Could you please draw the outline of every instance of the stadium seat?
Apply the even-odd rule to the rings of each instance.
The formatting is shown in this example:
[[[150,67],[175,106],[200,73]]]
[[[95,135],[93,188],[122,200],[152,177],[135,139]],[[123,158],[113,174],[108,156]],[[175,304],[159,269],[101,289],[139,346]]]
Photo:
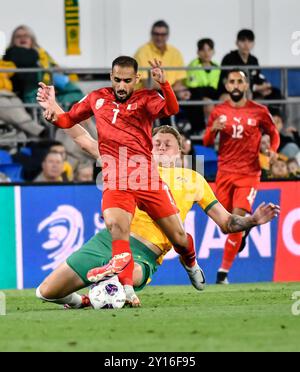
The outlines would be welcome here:
[[[288,92],[290,97],[299,97],[300,95],[300,70],[290,70],[288,73]]]
[[[268,82],[270,82],[272,86],[277,88],[280,89],[281,89],[281,70],[279,69],[264,69],[260,72],[264,75]]]
[[[12,164],[13,162],[11,155],[7,152],[3,150],[0,150],[0,165],[5,164]]]
[[[195,145],[194,147],[194,151],[196,156],[204,156],[204,173],[205,177],[211,178],[216,176],[217,171],[217,162],[218,158],[217,154],[215,150],[211,148],[199,145]]]
[[[9,177],[12,182],[23,182],[22,175],[22,166],[19,164],[0,164],[0,172],[5,174],[8,178]]]

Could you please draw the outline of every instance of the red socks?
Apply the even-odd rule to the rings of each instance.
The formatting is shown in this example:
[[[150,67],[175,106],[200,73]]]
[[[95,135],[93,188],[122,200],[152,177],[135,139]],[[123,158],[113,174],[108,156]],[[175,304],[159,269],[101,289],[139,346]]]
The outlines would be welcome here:
[[[190,268],[194,266],[196,262],[196,253],[195,251],[193,237],[189,234],[187,234],[188,242],[188,248],[184,247],[178,247],[180,246],[174,247],[174,248],[176,252],[180,255],[185,265]]]
[[[134,263],[133,256],[130,262],[127,266],[118,276],[119,279],[122,285],[128,285],[133,286],[133,277]],[[132,254],[129,241],[119,240],[117,240],[112,242],[112,256],[115,256],[124,253],[128,253]]]
[[[229,234],[225,244],[225,246],[221,268],[221,269],[228,272],[231,268],[236,257],[239,251],[242,241],[243,236],[243,232],[239,232],[241,233]]]

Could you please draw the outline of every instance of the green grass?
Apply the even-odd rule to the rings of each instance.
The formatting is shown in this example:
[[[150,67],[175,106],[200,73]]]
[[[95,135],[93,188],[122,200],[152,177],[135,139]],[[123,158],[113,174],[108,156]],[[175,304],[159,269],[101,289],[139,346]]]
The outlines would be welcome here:
[[[198,351],[300,351],[300,317],[292,316],[292,292],[300,290],[300,283],[296,284],[268,284],[234,285],[226,287],[211,286],[203,293],[199,293],[190,287],[148,287],[140,295],[143,305],[142,309],[129,309],[96,311],[92,310],[66,311],[55,305],[42,303],[34,297],[34,291],[6,291],[7,299],[7,316],[0,317],[0,351],[150,351],[175,351],[179,352]]]

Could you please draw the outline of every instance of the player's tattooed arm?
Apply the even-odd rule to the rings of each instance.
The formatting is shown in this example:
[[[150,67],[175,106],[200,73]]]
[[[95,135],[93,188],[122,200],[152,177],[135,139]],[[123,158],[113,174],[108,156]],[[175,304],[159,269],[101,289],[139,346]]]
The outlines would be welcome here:
[[[257,223],[256,225],[252,216],[248,217],[244,217],[236,215],[231,215],[228,222],[227,228],[227,232],[230,233],[235,233],[248,230],[252,228],[257,225]]]
[[[266,224],[279,215],[280,211],[280,207],[271,203],[268,204],[262,203],[256,210],[252,216],[243,217],[236,215],[231,215],[228,222],[228,227],[229,233],[234,233],[248,230],[256,226]]]
[[[223,233],[227,234],[231,233],[235,233],[249,230],[255,226],[262,225],[269,222],[274,218],[277,217],[280,212],[280,207],[271,203],[267,204],[264,203],[259,206],[252,216],[248,216],[244,217],[236,215],[230,214],[220,203],[216,203],[208,212],[208,216],[214,220],[216,224],[220,227]]]

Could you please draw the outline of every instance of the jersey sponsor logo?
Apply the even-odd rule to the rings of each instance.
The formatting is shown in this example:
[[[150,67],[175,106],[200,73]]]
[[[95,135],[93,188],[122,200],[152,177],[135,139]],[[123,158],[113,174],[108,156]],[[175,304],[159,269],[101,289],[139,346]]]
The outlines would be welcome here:
[[[84,242],[84,223],[82,214],[75,208],[69,205],[61,205],[47,218],[40,223],[38,227],[38,233],[42,233],[47,228],[48,240],[41,245],[43,249],[49,252],[48,258],[50,263],[42,267],[42,271],[54,270],[63,263],[64,263],[71,254],[80,249]]]
[[[96,102],[96,110],[98,110],[102,107],[103,107],[105,101],[102,97],[100,100],[99,98]]]
[[[252,118],[248,119],[247,125],[255,127],[257,126],[257,120],[255,119],[250,119]]]
[[[188,179],[180,176],[178,176],[177,175],[176,180],[183,183],[188,183]]]
[[[234,117],[233,119],[236,123],[241,124],[242,118],[240,118]]]
[[[235,242],[230,239],[228,239],[228,244],[229,242],[232,246],[236,247],[237,243],[238,242]]]
[[[129,111],[133,111],[137,110],[138,106],[138,104],[136,103],[132,104],[129,104],[127,107],[128,112]]]

